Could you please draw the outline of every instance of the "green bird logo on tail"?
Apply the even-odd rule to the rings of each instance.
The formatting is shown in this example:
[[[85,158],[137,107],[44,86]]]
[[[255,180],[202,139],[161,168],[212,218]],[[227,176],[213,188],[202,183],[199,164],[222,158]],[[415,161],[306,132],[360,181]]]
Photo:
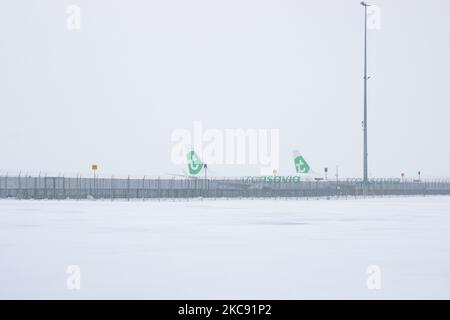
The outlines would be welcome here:
[[[298,151],[294,151],[294,163],[296,171],[299,174],[306,174],[310,173],[310,169],[311,170],[309,165],[304,158],[300,154]]]
[[[187,162],[189,174],[194,175],[196,175],[200,173],[204,167],[204,165],[202,161],[201,161],[199,157],[194,150],[192,150],[187,153]]]

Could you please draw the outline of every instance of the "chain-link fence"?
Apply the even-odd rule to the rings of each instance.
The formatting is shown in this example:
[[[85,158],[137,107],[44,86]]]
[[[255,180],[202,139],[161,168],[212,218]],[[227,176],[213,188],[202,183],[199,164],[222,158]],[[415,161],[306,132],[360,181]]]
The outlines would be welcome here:
[[[262,198],[285,197],[348,197],[364,195],[362,182],[353,180],[341,181],[271,181],[233,178],[216,178],[204,179],[182,178],[98,178],[33,176],[0,176],[0,198],[35,199],[125,199],[194,198],[198,197],[213,198]],[[397,182],[385,182],[381,181],[371,182],[365,195],[450,195],[450,181],[439,180],[431,181],[413,181],[406,180]]]

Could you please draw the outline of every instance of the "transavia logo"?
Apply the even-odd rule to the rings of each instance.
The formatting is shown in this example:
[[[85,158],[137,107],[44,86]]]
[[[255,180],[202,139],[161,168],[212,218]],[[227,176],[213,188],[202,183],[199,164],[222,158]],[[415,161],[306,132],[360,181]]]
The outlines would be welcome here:
[[[189,174],[194,175],[196,175],[200,173],[204,166],[204,165],[194,150],[191,150],[191,151],[187,153],[188,168]]]
[[[242,182],[247,184],[256,183],[298,183],[302,182],[300,176],[248,176],[250,177],[245,177],[241,178]]]
[[[302,174],[308,174],[310,171],[310,167],[309,165],[303,157],[303,156],[300,155],[298,151],[294,151],[294,162],[296,170],[297,173]]]
[[[401,183],[401,179],[399,178],[369,178],[369,183],[374,184],[397,184]],[[360,178],[348,178],[345,180],[349,183],[362,183],[364,179]]]

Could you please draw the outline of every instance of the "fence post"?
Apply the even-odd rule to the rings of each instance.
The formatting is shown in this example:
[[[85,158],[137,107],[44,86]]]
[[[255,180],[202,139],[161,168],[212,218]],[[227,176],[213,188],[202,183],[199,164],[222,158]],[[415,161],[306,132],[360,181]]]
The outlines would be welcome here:
[[[76,179],[76,188],[77,198],[80,199],[81,199],[81,180],[79,174],[77,174]]]
[[[56,178],[54,177],[52,178],[53,186],[53,199],[56,199]]]
[[[130,199],[130,177],[128,174],[127,183],[127,198],[129,202]]]
[[[162,200],[159,198],[161,198],[160,189],[160,177],[158,177],[158,181],[157,185],[158,189],[158,201]]]
[[[62,178],[63,186],[63,197],[65,200],[66,196],[66,192],[65,181],[65,177],[64,174]]]
[[[112,202],[114,199],[113,183],[114,179],[114,175],[111,176],[110,185],[110,198]]]
[[[145,176],[144,174],[142,181],[142,194],[141,194],[143,202],[145,199]]]
[[[21,197],[21,172],[19,172],[18,181],[18,189],[16,193],[16,197],[20,199]]]

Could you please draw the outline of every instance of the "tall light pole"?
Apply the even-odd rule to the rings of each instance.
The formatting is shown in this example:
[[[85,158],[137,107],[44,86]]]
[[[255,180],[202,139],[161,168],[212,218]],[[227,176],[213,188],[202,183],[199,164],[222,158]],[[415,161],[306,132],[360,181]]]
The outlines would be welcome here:
[[[367,69],[367,9],[370,5],[364,2],[361,2],[361,5],[364,6],[365,15],[364,24],[365,22],[364,29],[364,118],[363,123],[364,139],[363,162],[364,160],[363,178],[364,192],[367,193],[368,183],[368,158],[367,135],[367,84],[368,80]]]

